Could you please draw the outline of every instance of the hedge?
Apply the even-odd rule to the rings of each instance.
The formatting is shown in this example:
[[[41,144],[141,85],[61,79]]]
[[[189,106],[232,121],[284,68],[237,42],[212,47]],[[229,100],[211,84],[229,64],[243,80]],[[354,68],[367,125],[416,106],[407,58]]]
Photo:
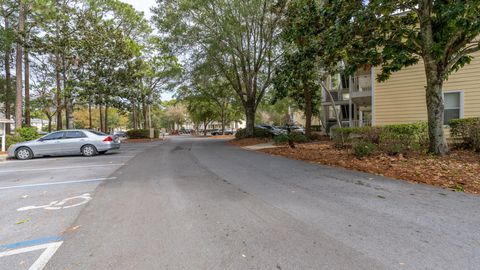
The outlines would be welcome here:
[[[420,123],[406,124],[390,125],[378,127],[357,127],[353,128],[349,127],[343,128],[337,128],[333,130],[332,137],[337,147],[342,147],[351,146],[359,142],[374,144],[382,151],[390,155],[393,155],[406,152],[412,150],[422,150],[426,149],[428,139],[427,124],[422,122]]]
[[[289,134],[280,134],[275,136],[274,139],[275,143],[278,144],[284,144],[288,142],[290,138],[290,140],[295,143],[304,143],[309,141],[309,139],[304,135],[300,133],[294,132],[293,132]]]
[[[271,132],[269,130],[255,127],[253,137],[258,138],[273,138],[274,136],[275,135]],[[235,135],[236,139],[239,139],[246,138],[246,131],[245,129],[241,129],[237,131]]]
[[[20,143],[21,142],[35,140],[41,137],[38,133],[36,128],[32,127],[22,127],[24,128],[17,129],[15,130],[15,134],[11,135],[7,135],[6,140],[6,145],[7,147],[16,143]]]
[[[451,130],[451,136],[456,139],[460,140],[459,146],[467,149],[471,149],[476,151],[480,151],[480,118],[466,118],[462,119],[453,119],[449,121],[449,123]]]
[[[146,139],[150,138],[150,130],[146,129],[139,129],[135,130],[129,130],[126,132],[129,139]]]

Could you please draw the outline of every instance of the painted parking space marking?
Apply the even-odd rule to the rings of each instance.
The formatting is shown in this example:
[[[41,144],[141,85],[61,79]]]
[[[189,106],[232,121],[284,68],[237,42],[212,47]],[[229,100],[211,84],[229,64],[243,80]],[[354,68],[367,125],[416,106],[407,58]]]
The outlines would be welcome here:
[[[80,160],[84,160],[86,161],[90,160],[92,161],[105,160],[109,158],[131,158],[137,156],[135,155],[130,155],[110,154],[106,154],[106,155],[91,157],[88,158],[84,157],[68,157],[46,158],[42,158],[27,160],[11,160],[0,163],[0,165],[6,165],[11,164],[9,165],[17,164],[36,163],[40,163],[44,162],[46,163],[54,161]]]
[[[90,194],[86,193],[79,196],[76,196],[64,199],[60,201],[53,201],[46,205],[34,206],[28,206],[16,209],[18,210],[16,211],[25,211],[37,209],[51,210],[55,210],[66,209],[79,206],[88,203],[92,198]],[[73,203],[74,204],[70,204],[68,203]]]
[[[34,171],[47,171],[56,170],[75,169],[87,168],[98,167],[117,166],[121,166],[126,164],[122,163],[113,163],[111,164],[94,165],[76,166],[68,166],[60,167],[40,168],[36,168],[20,169],[0,170],[0,173],[23,172]]]
[[[62,245],[63,241],[56,241],[58,242],[45,243],[37,245],[19,248],[6,251],[0,253],[0,258],[15,255],[36,251],[40,250],[44,250],[38,258],[28,269],[31,270],[41,270],[45,267],[48,262],[59,248]]]
[[[51,182],[34,184],[18,185],[14,186],[10,186],[0,187],[0,190],[14,189],[23,188],[37,187],[54,185],[73,184],[81,183],[98,182],[103,181],[114,180],[118,178],[116,177],[109,177],[107,178],[86,179],[82,180],[65,181],[59,182]]]

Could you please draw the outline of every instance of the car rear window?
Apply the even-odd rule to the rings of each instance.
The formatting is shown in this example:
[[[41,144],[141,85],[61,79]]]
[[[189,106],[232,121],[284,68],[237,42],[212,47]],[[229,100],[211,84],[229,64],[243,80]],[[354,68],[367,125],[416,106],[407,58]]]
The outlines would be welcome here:
[[[87,137],[84,132],[80,131],[67,131],[65,136],[67,139],[78,138],[85,138]]]
[[[96,135],[101,136],[106,136],[109,135],[102,132],[91,130],[90,131],[90,132]]]

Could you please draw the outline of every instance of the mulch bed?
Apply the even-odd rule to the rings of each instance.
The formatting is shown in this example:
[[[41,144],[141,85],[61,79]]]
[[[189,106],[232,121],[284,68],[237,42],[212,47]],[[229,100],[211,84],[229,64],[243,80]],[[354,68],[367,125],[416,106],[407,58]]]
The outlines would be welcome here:
[[[233,135],[217,135],[215,136],[211,136],[208,138],[219,139],[233,139],[236,137]]]
[[[285,146],[276,148],[260,150],[261,152],[332,166],[336,166],[359,171],[366,172],[397,179],[401,179],[416,183],[423,183],[442,187],[458,191],[464,191],[469,193],[480,194],[480,154],[471,151],[461,150],[453,150],[448,156],[442,157],[433,156],[419,153],[413,153],[406,156],[399,155],[397,156],[379,155],[368,157],[361,159],[356,158],[350,150],[346,149],[338,149],[333,146],[332,142],[323,142],[308,143],[296,145],[295,150]]]

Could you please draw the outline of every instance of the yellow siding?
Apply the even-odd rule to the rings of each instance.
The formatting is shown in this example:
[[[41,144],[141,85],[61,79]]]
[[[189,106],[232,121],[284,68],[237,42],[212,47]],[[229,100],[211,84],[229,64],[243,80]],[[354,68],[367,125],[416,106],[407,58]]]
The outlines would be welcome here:
[[[388,81],[381,83],[375,83],[374,94],[375,125],[383,125],[401,123],[408,123],[427,120],[427,116],[425,98],[425,88],[426,82],[423,62],[395,73],[394,73]],[[467,65],[458,72],[451,75],[445,83],[443,88],[445,92],[449,91],[460,90],[464,91],[464,117],[480,117],[480,52],[476,52],[471,64]],[[380,72],[377,68],[375,72]]]

